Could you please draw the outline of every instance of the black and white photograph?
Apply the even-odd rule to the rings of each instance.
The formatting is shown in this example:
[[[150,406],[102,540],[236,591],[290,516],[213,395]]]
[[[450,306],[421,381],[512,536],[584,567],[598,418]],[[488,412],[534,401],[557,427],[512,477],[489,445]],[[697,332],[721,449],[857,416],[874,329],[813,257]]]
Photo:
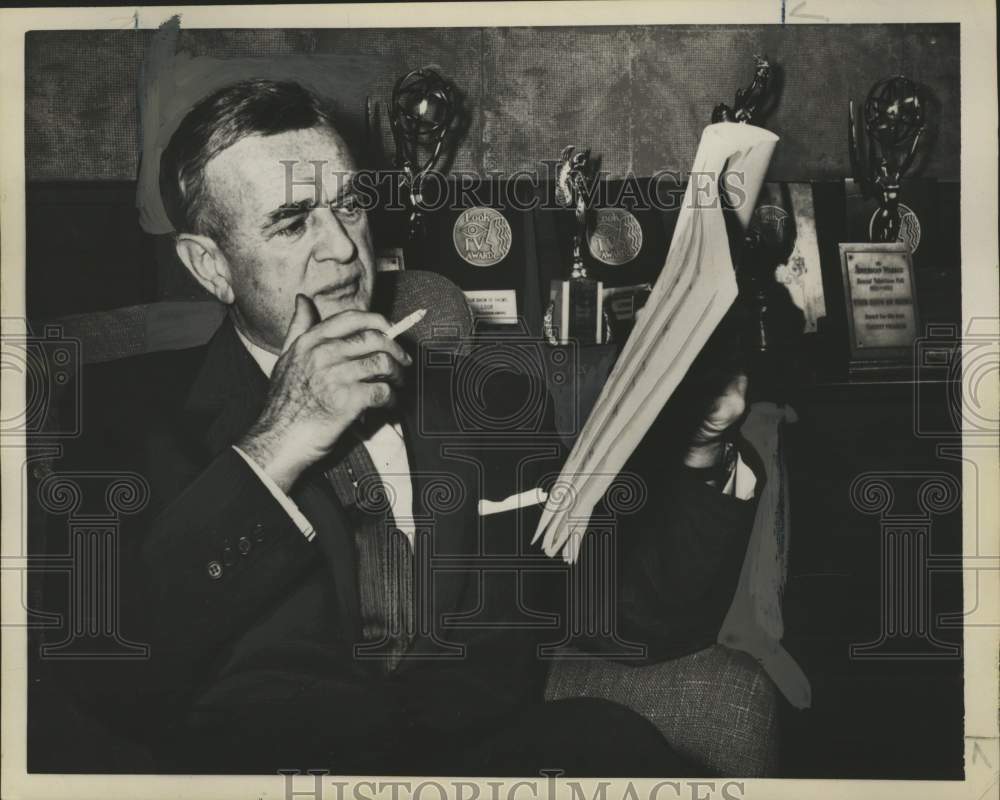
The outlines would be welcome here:
[[[830,797],[988,798],[1000,791],[998,636],[1000,629],[1000,398],[996,10],[989,2],[621,2],[22,7],[0,11],[2,162],[3,798],[172,797],[501,800]]]

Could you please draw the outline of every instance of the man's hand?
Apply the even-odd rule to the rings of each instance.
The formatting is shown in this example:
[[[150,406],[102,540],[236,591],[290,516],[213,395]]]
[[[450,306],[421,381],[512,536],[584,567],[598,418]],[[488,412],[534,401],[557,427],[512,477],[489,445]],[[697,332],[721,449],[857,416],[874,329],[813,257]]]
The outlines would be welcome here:
[[[716,398],[709,412],[701,422],[684,457],[684,465],[694,468],[709,468],[719,465],[723,452],[726,432],[741,419],[745,411],[748,380],[746,374],[740,374],[727,384],[720,396]]]
[[[283,351],[275,366],[263,412],[237,446],[251,457],[284,491],[288,491],[302,472],[329,452],[343,433],[366,409],[391,406],[395,398],[395,389],[402,385],[402,371],[413,361],[398,344],[384,336],[390,325],[382,315],[361,311],[344,311],[320,322],[313,302],[305,295],[297,295],[295,312],[283,346]]]

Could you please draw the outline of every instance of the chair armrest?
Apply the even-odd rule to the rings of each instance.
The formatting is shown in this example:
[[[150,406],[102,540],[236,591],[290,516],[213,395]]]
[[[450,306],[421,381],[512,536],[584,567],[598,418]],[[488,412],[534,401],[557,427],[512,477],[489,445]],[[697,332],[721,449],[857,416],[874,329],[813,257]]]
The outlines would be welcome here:
[[[226,312],[226,306],[213,300],[194,300],[190,301],[165,301],[73,315],[44,320],[44,324],[58,326],[63,336],[79,340],[83,362],[88,364],[115,360],[146,353],[195,347],[207,342],[221,323]]]
[[[759,777],[774,776],[777,764],[777,692],[773,683],[756,661],[746,653],[715,645],[688,656],[654,664],[630,665],[605,659],[587,658],[576,652],[551,664],[546,687],[546,701],[574,697],[597,697],[624,705],[651,721],[679,754],[722,776]]]

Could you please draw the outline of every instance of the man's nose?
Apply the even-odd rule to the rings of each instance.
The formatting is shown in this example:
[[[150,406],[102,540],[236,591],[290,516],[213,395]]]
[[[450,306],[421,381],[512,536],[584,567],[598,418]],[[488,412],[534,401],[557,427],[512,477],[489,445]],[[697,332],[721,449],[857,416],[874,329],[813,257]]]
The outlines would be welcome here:
[[[314,255],[317,260],[331,260],[343,263],[348,263],[354,260],[357,250],[355,243],[348,233],[344,225],[335,212],[329,209],[319,209],[317,213],[319,217],[317,228],[317,241],[314,251]]]

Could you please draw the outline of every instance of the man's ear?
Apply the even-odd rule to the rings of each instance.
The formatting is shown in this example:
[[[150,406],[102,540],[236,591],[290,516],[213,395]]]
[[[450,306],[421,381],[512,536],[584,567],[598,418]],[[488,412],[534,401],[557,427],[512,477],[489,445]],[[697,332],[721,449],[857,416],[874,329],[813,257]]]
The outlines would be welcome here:
[[[235,298],[232,287],[231,274],[228,261],[214,240],[210,237],[196,234],[183,233],[177,235],[175,242],[176,251],[180,259],[195,278],[205,289],[226,305],[232,304]]]

